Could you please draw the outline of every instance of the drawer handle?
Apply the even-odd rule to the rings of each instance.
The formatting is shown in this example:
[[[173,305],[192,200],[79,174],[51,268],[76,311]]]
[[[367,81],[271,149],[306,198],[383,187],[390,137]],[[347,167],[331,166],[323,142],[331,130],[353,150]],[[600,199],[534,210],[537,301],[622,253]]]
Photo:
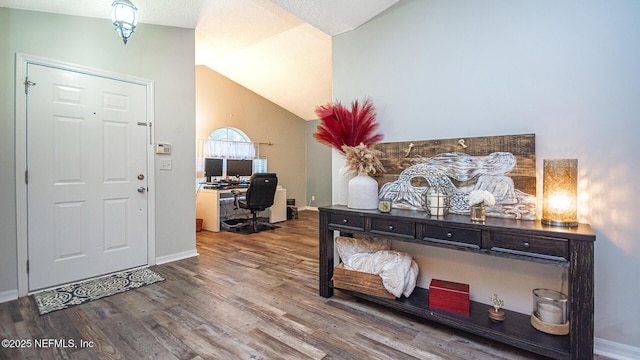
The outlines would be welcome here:
[[[348,223],[348,219],[344,219],[341,221],[345,224]]]
[[[450,232],[446,232],[448,233],[446,234],[448,238],[452,238],[453,236],[454,235]]]
[[[525,248],[529,248],[530,247],[530,243],[528,242],[524,242],[524,244],[523,244]]]
[[[389,225],[388,228],[388,230],[391,230],[389,231],[394,230],[394,226],[393,225]]]

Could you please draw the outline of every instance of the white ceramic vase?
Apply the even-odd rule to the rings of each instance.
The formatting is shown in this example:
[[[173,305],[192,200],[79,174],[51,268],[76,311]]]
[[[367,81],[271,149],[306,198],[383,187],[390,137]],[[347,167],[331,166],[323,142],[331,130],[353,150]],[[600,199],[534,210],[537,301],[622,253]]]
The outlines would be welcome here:
[[[347,205],[349,208],[360,209],[377,209],[378,205],[378,186],[377,181],[364,172],[363,171],[349,181],[348,192],[348,201]]]
[[[338,178],[338,195],[337,193],[338,198],[337,205],[347,205],[348,203],[349,181],[356,176],[356,173],[352,170],[345,164],[339,169]]]

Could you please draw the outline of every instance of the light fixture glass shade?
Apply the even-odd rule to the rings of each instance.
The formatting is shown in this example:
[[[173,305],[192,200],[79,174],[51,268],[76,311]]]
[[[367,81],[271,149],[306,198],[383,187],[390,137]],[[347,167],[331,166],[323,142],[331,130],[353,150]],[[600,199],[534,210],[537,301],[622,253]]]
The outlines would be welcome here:
[[[137,25],[137,9],[129,0],[115,0],[112,4],[113,9],[112,12],[112,21],[115,27],[115,30],[123,40],[126,45],[128,39],[133,33]]]
[[[572,227],[578,225],[577,218],[577,159],[559,159],[549,160],[545,159],[543,162],[543,206],[542,223],[546,225]]]

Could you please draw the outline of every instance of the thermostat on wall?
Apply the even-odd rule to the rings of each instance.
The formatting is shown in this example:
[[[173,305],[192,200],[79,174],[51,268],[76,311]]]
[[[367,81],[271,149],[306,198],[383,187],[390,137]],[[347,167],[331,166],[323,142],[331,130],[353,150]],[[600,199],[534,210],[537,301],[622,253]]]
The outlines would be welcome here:
[[[159,143],[158,145],[157,143],[156,152],[158,154],[171,154],[171,145],[166,143]]]

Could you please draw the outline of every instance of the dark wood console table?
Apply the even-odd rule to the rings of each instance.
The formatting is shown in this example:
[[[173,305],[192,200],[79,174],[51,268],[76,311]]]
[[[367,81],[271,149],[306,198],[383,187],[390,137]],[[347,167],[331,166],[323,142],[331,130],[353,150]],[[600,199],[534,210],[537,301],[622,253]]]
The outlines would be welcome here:
[[[354,210],[343,206],[335,205],[319,208],[319,269],[319,295],[327,298],[333,295],[332,279],[334,266],[334,231],[339,231],[343,236],[358,233],[386,236],[395,240],[528,261],[568,268],[568,290],[570,334],[562,336],[551,335],[540,332],[530,325],[530,315],[506,310],[506,320],[501,323],[491,322],[487,315],[488,305],[471,301],[469,316],[428,308],[428,289],[416,288],[410,297],[391,300],[349,291],[353,295],[432,321],[440,323],[542,355],[557,359],[591,359],[593,355],[594,323],[594,233],[589,225],[583,224],[573,228],[549,227],[537,221],[523,221],[508,219],[488,218],[485,224],[472,223],[466,215],[449,215],[440,218],[430,217],[423,211],[393,209],[391,213],[381,213],[376,210]]]

